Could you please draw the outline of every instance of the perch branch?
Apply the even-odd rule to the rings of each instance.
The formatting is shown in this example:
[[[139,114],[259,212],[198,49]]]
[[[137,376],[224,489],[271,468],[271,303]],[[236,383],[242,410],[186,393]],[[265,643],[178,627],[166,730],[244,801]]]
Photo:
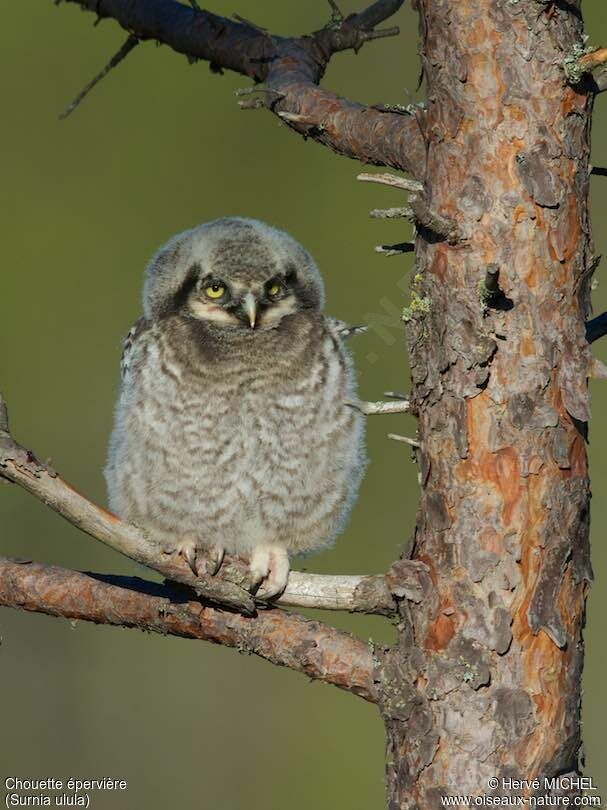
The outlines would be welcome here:
[[[360,13],[335,21],[308,36],[296,37],[275,36],[244,20],[231,20],[204,10],[188,7],[173,0],[68,0],[102,18],[112,18],[138,40],[153,40],[167,45],[192,61],[205,60],[216,73],[227,69],[247,76],[255,82],[265,84],[264,105],[300,134],[325,145],[340,154],[371,164],[388,166],[408,171],[414,176],[423,174],[425,162],[425,145],[418,118],[383,111],[342,98],[318,87],[331,58],[335,53],[350,49],[357,51],[366,42],[397,33],[397,29],[376,30],[376,26],[400,9],[403,0],[379,0]]]
[[[239,558],[226,558],[217,576],[202,573],[196,576],[182,558],[174,552],[169,553],[149,542],[142,531],[118,518],[90,501],[75,490],[53,470],[38,460],[33,453],[17,444],[9,434],[6,407],[0,395],[0,476],[23,487],[83,531],[131,559],[157,571],[167,578],[190,587],[200,596],[213,602],[251,614],[255,611],[255,601],[248,591],[249,583],[248,566]],[[277,601],[279,605],[312,607],[389,615],[395,612],[395,604],[382,576],[327,576],[292,573],[286,590]]]
[[[207,641],[235,648],[242,652],[256,655],[274,664],[301,672],[311,678],[331,684],[375,703],[378,698],[373,676],[373,657],[368,645],[346,633],[319,622],[279,610],[263,611],[251,618],[213,608],[189,599],[176,588],[139,579],[76,572],[57,567],[0,558],[0,605],[72,619],[119,626]]]

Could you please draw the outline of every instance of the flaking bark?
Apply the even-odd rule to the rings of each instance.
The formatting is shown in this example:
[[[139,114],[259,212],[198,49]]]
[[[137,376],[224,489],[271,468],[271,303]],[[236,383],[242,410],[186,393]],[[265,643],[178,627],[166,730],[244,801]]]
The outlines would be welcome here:
[[[585,444],[589,407],[587,383],[591,361],[584,333],[592,252],[588,212],[590,98],[583,86],[569,87],[562,65],[565,57],[582,39],[582,23],[575,4],[541,8],[535,0],[455,2],[420,0],[423,68],[428,85],[428,163],[425,183],[431,208],[455,223],[464,241],[456,244],[429,232],[419,234],[413,293],[428,302],[427,311],[407,323],[412,375],[411,407],[418,415],[423,492],[412,555],[429,566],[437,597],[409,605],[404,620],[411,643],[403,654],[403,680],[418,684],[410,712],[400,716],[387,712],[389,807],[438,807],[441,794],[486,794],[489,778],[510,775],[523,780],[577,770],[580,739],[579,713],[585,595],[591,575],[588,551],[589,490]],[[499,268],[500,299],[483,289],[489,265]]]

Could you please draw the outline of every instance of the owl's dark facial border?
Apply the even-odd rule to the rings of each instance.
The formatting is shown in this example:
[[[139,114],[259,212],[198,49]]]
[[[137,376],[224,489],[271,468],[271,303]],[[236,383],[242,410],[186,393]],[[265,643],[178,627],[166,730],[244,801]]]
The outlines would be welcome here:
[[[186,307],[191,293],[196,287],[199,278],[201,267],[197,264],[193,264],[188,270],[180,286],[171,299],[168,300],[161,314],[164,317],[177,313]]]
[[[310,283],[306,283],[300,276],[295,265],[289,265],[286,269],[284,274],[285,282],[293,292],[299,304],[301,309],[318,309],[320,306],[320,297],[318,289]]]

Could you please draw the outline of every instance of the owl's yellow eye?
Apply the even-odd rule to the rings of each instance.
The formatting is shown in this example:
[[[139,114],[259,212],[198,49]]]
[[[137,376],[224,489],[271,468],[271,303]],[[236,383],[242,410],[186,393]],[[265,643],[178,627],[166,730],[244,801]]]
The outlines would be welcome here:
[[[267,294],[271,297],[277,296],[281,289],[280,285],[277,283],[273,283],[268,286],[267,290]]]
[[[225,292],[225,287],[221,284],[215,283],[210,285],[205,289],[205,293],[209,299],[218,299],[222,297]]]

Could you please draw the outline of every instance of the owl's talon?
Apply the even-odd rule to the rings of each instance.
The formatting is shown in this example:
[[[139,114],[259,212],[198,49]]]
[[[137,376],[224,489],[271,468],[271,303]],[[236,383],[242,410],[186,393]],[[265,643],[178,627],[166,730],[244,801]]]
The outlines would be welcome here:
[[[251,576],[254,584],[262,583],[255,594],[256,598],[267,600],[274,598],[282,594],[286,587],[288,579],[290,566],[287,552],[283,547],[275,546],[258,546],[251,556],[250,568]]]
[[[193,550],[188,549],[186,550],[180,551],[180,555],[185,559],[193,573],[198,577],[198,573],[196,553],[195,549]]]
[[[220,546],[215,546],[208,550],[205,564],[206,572],[212,576],[216,575],[221,567],[225,553],[225,549]]]
[[[188,564],[192,572],[197,576],[199,576],[199,568],[197,558],[197,549],[195,541],[191,539],[187,539],[179,542],[176,547],[177,552]]]

